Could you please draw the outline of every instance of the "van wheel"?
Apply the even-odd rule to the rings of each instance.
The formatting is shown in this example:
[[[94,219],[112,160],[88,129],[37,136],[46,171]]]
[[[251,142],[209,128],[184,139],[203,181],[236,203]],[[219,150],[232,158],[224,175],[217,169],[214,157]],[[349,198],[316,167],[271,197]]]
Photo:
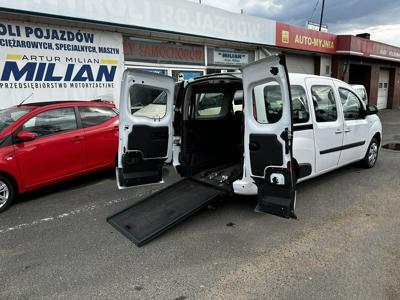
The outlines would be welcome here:
[[[378,157],[378,154],[379,144],[376,138],[373,138],[370,143],[365,156],[362,161],[363,166],[366,168],[370,168],[374,167]]]
[[[0,176],[0,213],[6,210],[12,202],[14,198],[14,187],[10,181],[5,177],[1,175]]]

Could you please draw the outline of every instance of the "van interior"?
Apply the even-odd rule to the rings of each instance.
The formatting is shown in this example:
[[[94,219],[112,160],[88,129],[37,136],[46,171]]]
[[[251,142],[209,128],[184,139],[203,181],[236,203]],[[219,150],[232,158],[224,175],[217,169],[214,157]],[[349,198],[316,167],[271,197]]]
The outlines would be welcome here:
[[[181,136],[181,152],[179,158],[181,165],[178,171],[182,175],[195,177],[195,178],[228,190],[232,189],[232,182],[242,177],[243,161],[243,144],[244,130],[242,81],[238,78],[214,79],[211,78],[189,84],[186,89],[183,100],[181,121],[183,126],[179,126],[180,132],[174,133]]]
[[[218,74],[218,77],[210,76],[190,82],[183,89],[183,83],[177,83],[175,90],[175,100],[174,133],[180,142],[179,165],[176,169],[183,177],[192,177],[228,189],[232,189],[232,182],[242,177],[243,171],[244,147],[243,88],[242,79],[230,74],[224,75]],[[282,115],[282,99],[281,86],[274,80],[260,83],[253,88],[253,111],[255,120],[261,124],[275,123],[279,121]],[[156,119],[162,118],[166,112],[167,94],[163,89],[138,85],[133,85],[130,90],[131,104],[131,113],[135,116],[141,116]],[[135,126],[136,139],[130,139],[129,149],[136,149],[144,151],[149,157],[164,157],[167,151],[168,127],[161,127]],[[291,85],[293,117],[294,123],[303,123],[309,121],[309,112],[304,88],[299,85]],[[262,174],[266,162],[262,154],[252,156],[257,163],[258,172]],[[139,163],[135,163],[132,168],[139,169]],[[253,141],[258,144],[264,141],[256,141],[254,136]],[[154,160],[154,163],[162,163],[164,160],[158,161]],[[137,151],[131,155],[136,155]]]

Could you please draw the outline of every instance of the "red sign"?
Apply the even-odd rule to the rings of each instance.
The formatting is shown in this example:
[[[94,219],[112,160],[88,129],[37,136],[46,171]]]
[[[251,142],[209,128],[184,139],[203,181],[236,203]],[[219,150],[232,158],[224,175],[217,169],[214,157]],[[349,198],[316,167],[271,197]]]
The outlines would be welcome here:
[[[137,61],[154,62],[189,64],[204,64],[204,47],[193,45],[185,45],[162,42],[155,42],[139,41],[128,39],[124,39],[124,50],[125,60]]]
[[[348,35],[338,36],[337,53],[340,54],[346,54],[353,55],[366,56],[378,59],[385,59],[389,60],[400,61],[400,48],[382,43],[359,37]]]
[[[336,53],[336,44],[337,36],[332,34],[316,31],[295,26],[283,23],[277,22],[276,25],[276,46],[294,49],[302,50],[325,53],[332,54]]]

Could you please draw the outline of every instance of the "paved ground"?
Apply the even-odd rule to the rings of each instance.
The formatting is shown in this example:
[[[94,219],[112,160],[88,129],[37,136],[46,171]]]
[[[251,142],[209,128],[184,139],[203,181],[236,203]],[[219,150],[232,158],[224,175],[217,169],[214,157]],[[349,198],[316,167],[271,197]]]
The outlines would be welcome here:
[[[106,217],[149,194],[155,187],[117,191],[112,172],[106,172],[42,190],[25,196],[0,217],[0,299],[89,299],[93,298],[116,299],[253,299],[283,298],[288,299],[400,299],[400,152],[382,150],[375,169],[365,170],[353,165],[298,185],[297,221],[254,213],[255,199],[238,198],[228,199],[215,210],[204,210],[143,248],[137,248],[105,222]],[[384,119],[384,141],[400,141],[400,111],[386,111],[381,114]],[[173,182],[177,178],[171,173],[167,182]]]

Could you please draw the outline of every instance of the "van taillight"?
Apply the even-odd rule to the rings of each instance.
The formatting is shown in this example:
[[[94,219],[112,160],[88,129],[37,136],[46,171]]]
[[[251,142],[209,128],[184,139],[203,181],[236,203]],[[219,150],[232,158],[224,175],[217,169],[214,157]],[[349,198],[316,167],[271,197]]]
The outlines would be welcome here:
[[[257,115],[256,104],[255,99],[253,94],[253,116],[257,121]],[[254,92],[253,93],[254,95]]]
[[[291,171],[291,161],[288,161],[287,164],[287,170],[290,171]]]

